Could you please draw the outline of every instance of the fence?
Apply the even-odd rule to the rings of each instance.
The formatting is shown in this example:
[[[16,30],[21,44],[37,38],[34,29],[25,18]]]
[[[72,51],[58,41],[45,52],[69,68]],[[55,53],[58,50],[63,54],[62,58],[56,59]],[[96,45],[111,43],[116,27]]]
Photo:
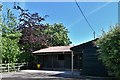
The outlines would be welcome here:
[[[6,64],[0,64],[0,73],[5,72],[18,71],[19,71],[21,67],[25,65],[27,63],[8,63]]]

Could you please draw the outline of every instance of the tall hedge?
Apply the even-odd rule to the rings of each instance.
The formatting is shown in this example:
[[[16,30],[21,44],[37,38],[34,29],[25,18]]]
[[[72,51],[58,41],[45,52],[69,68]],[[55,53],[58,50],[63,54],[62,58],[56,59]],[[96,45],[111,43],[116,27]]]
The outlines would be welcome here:
[[[108,69],[110,73],[111,74],[115,76],[119,79],[120,79],[120,25],[117,25],[110,28],[110,29],[107,33],[105,32],[104,31],[102,35],[97,42],[98,49],[99,55],[99,59],[103,60],[102,61]]]

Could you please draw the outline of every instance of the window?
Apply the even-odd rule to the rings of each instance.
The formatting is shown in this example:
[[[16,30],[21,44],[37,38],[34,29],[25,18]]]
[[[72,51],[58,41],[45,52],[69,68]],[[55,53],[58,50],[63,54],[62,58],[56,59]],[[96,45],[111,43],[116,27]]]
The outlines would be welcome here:
[[[58,60],[64,60],[64,54],[59,54],[58,56]]]

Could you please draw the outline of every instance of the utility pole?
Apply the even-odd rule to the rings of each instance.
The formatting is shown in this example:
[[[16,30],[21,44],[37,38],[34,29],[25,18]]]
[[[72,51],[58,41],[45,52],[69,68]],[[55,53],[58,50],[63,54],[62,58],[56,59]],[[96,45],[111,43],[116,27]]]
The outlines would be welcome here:
[[[95,31],[91,25],[90,24],[87,18],[79,5],[76,0],[75,1],[75,2],[81,14],[82,14],[88,25],[91,29],[92,30],[94,35],[94,40],[95,38]]]

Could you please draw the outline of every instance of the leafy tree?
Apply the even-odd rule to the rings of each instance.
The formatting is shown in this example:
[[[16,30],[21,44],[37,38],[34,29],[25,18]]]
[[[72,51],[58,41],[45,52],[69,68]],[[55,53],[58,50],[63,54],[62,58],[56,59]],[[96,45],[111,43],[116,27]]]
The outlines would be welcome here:
[[[104,32],[102,36],[101,36],[97,42],[97,46],[99,47],[98,51],[99,53],[99,57],[111,73],[120,79],[120,26],[118,25],[111,27],[111,29],[106,33]]]
[[[18,11],[20,11],[19,17],[19,21],[18,30],[21,31],[22,35],[20,39],[20,42],[19,43],[21,47],[21,49],[23,52],[21,56],[20,57],[22,61],[32,62],[33,60],[34,58],[31,53],[36,50],[46,47],[48,47],[49,42],[48,44],[48,42],[49,36],[44,33],[44,30],[48,27],[44,25],[41,23],[41,22],[45,20],[44,18],[48,16],[46,14],[45,17],[40,17],[38,13],[33,13],[33,14],[31,13],[27,10],[23,9],[18,5],[15,4],[14,6],[14,10],[15,9]],[[31,59],[32,57],[33,59]]]
[[[2,26],[3,24],[2,31],[3,36],[5,34],[9,34],[18,32],[17,29],[17,19],[10,9],[8,8],[7,7],[7,11],[6,15],[2,14],[3,15],[2,19],[3,18],[2,20],[3,22]]]
[[[8,63],[9,62],[10,63],[19,61],[18,60],[18,55],[20,54],[20,50],[18,44],[18,39],[13,40],[9,38],[5,37],[2,37],[2,62],[4,63]]]
[[[51,46],[65,46],[71,44],[71,42],[68,36],[69,31],[67,31],[69,30],[65,28],[63,24],[56,24],[56,23],[52,25],[47,24],[46,26],[48,26],[46,30],[45,29],[45,33],[49,35],[50,37],[49,44],[50,42]]]
[[[40,23],[45,20],[45,19],[48,15],[43,16],[45,17],[40,17],[38,13],[33,13],[33,14],[31,13],[27,10],[22,9],[20,6],[16,5],[14,5],[14,9],[15,9],[19,11],[20,11],[19,20],[18,30],[22,32],[22,36],[21,36],[19,44],[21,45],[21,49],[23,52],[22,57],[21,55],[21,60],[32,62],[34,58],[31,53],[36,50],[43,48],[45,48],[51,46],[58,46],[69,45],[71,43],[69,39],[67,34],[68,32],[68,30],[63,26],[65,25],[59,24],[49,25],[48,23],[47,25]]]
[[[2,42],[1,44],[2,36],[1,38],[2,34],[2,30],[1,26],[2,22],[2,16],[1,18],[2,14],[1,13],[2,5],[1,3],[0,6],[0,63],[2,63],[2,53],[1,55],[2,51]]]
[[[17,62],[18,60],[18,56],[19,56],[21,52],[19,48],[18,42],[19,40],[19,36],[20,38],[21,34],[18,30],[17,32],[17,22],[16,18],[10,9],[7,9],[7,14],[2,17],[2,22],[1,26],[2,30],[2,38],[1,36],[2,40],[1,38],[2,46],[2,52],[1,50],[2,54],[2,62],[5,63]]]

